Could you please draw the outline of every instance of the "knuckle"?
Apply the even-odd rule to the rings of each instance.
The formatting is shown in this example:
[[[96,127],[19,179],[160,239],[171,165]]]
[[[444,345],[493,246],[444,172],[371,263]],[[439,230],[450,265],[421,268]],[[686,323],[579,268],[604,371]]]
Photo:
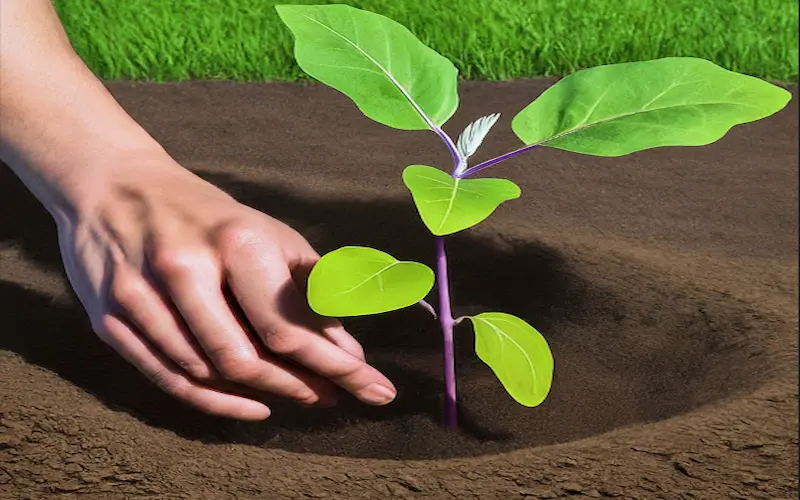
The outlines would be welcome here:
[[[91,327],[94,333],[102,340],[107,343],[110,341],[110,337],[113,326],[112,323],[114,321],[111,315],[107,313],[103,314],[91,315],[90,318]]]
[[[164,248],[154,252],[152,263],[156,271],[166,276],[172,276],[179,277],[193,274],[199,269],[207,267],[211,260],[206,252],[200,250],[189,248]]]
[[[214,371],[207,363],[193,360],[181,360],[176,363],[182,370],[195,380],[202,383],[208,383],[213,381],[216,379]]]
[[[187,382],[182,377],[178,376],[166,369],[163,369],[147,374],[152,383],[165,392],[176,397],[180,397],[184,396],[188,386]]]
[[[266,344],[269,350],[280,355],[290,357],[296,354],[303,349],[304,343],[299,336],[290,334],[273,334],[267,337]]]
[[[134,304],[140,300],[144,291],[138,280],[123,274],[115,276],[111,283],[110,292],[111,299],[118,304],[123,305]]]
[[[362,360],[355,357],[348,357],[341,360],[336,367],[332,368],[329,376],[333,378],[339,378],[348,377],[354,374],[366,366]]]
[[[262,246],[263,238],[262,232],[252,224],[246,222],[236,221],[225,225],[218,233],[218,244],[221,251],[227,254],[236,254],[246,252],[255,252]]]
[[[255,380],[258,375],[258,365],[257,361],[251,358],[243,356],[237,356],[227,355],[219,357],[216,365],[219,372],[224,379],[233,382],[246,384]]]

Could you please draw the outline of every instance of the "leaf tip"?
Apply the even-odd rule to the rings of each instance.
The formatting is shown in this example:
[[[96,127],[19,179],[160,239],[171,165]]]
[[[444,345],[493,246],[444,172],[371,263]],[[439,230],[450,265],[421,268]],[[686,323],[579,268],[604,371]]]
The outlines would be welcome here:
[[[289,11],[292,7],[296,7],[295,6],[288,4],[277,4],[273,6],[275,10],[282,19],[284,14]]]

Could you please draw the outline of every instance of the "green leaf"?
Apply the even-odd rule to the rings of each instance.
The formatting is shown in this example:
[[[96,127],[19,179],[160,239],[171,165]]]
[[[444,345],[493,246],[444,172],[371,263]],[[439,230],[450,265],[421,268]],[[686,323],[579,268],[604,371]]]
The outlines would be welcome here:
[[[400,309],[417,303],[429,293],[434,283],[434,273],[428,266],[414,262],[400,261],[388,254],[371,248],[354,246],[346,246],[328,253],[322,257],[313,268],[309,276],[307,294],[309,304],[314,311],[320,315],[338,317],[370,315]]]
[[[548,343],[540,333],[526,322],[512,315],[504,313],[483,313],[469,318],[473,324],[475,332],[476,352],[480,359],[490,367],[508,392],[518,403],[530,407],[538,406],[546,399],[552,383],[554,362]]]
[[[734,125],[758,120],[773,114],[783,108],[791,98],[790,92],[760,79],[726,70],[709,61],[696,58],[669,57],[648,61],[607,65],[579,71],[561,80],[544,92],[512,120],[512,129],[526,145],[537,144],[574,152],[600,156],[619,156],[646,149],[665,146],[696,146],[709,144],[721,138]]]
[[[434,235],[441,236],[457,232],[477,224],[487,218],[502,202],[518,198],[521,192],[519,187],[510,180],[502,179],[456,179],[439,169],[422,165],[410,165],[403,171],[403,181],[411,193],[419,213],[424,223]]]
[[[280,17],[293,33],[295,38],[294,54],[299,66],[309,75],[347,95],[367,117],[388,126],[405,130],[422,130],[441,126],[454,114],[458,105],[457,80],[458,72],[452,62],[421,42],[404,26],[384,16],[345,5],[277,5],[276,9]]]

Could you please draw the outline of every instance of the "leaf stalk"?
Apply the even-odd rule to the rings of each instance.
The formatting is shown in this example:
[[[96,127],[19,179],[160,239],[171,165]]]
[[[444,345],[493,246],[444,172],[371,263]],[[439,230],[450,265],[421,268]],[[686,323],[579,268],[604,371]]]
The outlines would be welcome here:
[[[429,312],[432,316],[434,320],[438,320],[438,315],[434,307],[429,303],[425,300],[424,299],[419,301],[419,305]]]
[[[484,169],[499,163],[534,148],[535,147],[540,145],[540,143],[528,145],[495,158],[483,162],[465,170],[459,177],[461,178],[465,178],[478,172]]]
[[[452,174],[454,177],[459,170],[463,162],[465,161],[459,153],[453,140],[441,127],[435,126],[429,122],[428,123],[431,128],[440,138],[444,143],[450,152],[454,163],[454,169]]]

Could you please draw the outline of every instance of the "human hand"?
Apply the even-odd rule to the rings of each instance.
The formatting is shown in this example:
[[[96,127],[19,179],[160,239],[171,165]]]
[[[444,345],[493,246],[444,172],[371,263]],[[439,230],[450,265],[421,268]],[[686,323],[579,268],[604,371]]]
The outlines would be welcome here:
[[[306,405],[334,403],[336,384],[372,404],[388,403],[396,394],[391,382],[365,362],[361,346],[338,323],[315,316],[305,304],[304,281],[318,255],[298,233],[278,221],[236,202],[230,196],[182,168],[120,105],[75,53],[50,1],[0,2],[3,36],[0,51],[0,156],[54,217],[67,276],[85,308],[97,335],[168,393],[207,412],[242,419],[264,419],[270,411],[261,400],[269,394],[286,397]]]
[[[68,278],[87,312],[96,334],[165,392],[207,413],[247,420],[265,419],[271,412],[262,400],[270,394],[292,399],[302,405],[334,405],[336,384],[370,404],[388,404],[397,391],[386,377],[365,362],[363,348],[337,321],[315,315],[308,307],[304,293],[307,275],[319,256],[299,233],[282,223],[239,202],[164,156],[156,159],[129,158],[84,193],[85,202],[70,216],[57,219],[60,248]]]

